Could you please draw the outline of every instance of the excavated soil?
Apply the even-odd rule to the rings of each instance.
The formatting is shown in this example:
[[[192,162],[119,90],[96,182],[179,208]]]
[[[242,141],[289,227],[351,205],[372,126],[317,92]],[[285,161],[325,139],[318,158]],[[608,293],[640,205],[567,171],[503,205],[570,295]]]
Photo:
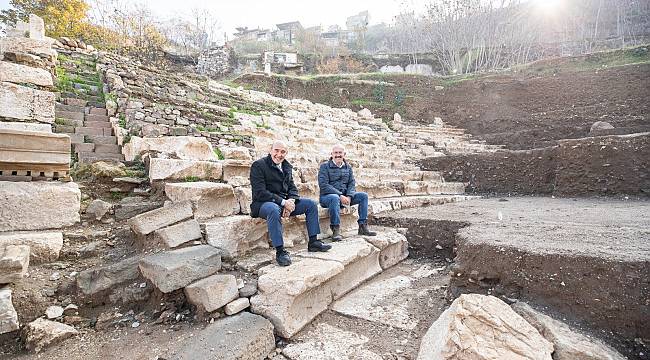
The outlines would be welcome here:
[[[456,255],[452,276],[452,290],[454,297],[463,292],[487,293],[508,298],[517,298],[548,309],[567,321],[592,330],[594,335],[605,338],[630,358],[647,358],[648,350],[644,343],[650,336],[647,325],[650,320],[650,280],[650,203],[646,201],[627,201],[595,199],[513,198],[470,200],[469,201],[419,209],[402,210],[377,217],[379,223],[409,227],[408,240],[424,257],[445,258],[451,250]],[[427,233],[427,224],[441,223],[441,226],[431,228]],[[452,244],[448,239],[453,236],[456,241]],[[436,231],[451,231],[441,235]]]

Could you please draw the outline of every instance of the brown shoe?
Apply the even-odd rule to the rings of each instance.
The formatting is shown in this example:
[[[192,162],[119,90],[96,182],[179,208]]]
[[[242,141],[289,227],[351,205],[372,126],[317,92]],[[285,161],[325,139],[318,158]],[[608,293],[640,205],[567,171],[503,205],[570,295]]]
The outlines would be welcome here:
[[[378,234],[375,232],[370,231],[367,224],[359,224],[358,234],[361,235],[371,236],[375,236]]]

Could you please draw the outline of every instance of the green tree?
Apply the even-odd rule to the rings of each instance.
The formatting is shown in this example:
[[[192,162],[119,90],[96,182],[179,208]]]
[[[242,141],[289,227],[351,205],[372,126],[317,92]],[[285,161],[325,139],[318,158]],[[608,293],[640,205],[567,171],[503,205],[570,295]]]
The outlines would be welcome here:
[[[82,0],[10,0],[10,8],[5,10],[0,11],[0,22],[8,26],[14,26],[17,21],[28,21],[30,13],[43,18],[45,25],[46,34],[51,37],[69,36],[73,37],[77,37],[83,33],[86,26],[87,13],[90,8],[88,4]]]

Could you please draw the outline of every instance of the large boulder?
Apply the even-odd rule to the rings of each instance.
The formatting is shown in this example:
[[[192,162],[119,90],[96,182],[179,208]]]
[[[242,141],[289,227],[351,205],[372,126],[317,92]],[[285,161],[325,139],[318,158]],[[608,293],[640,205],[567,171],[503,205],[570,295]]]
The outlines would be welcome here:
[[[552,344],[548,341],[531,325],[502,301],[495,297],[476,294],[464,294],[455,300],[452,304],[431,326],[422,339],[418,359],[426,360],[469,359],[511,359],[550,360],[554,349]]]
[[[0,230],[1,231],[38,230],[58,228],[74,225],[80,218],[79,213],[81,197],[81,193],[77,184],[73,182],[66,183],[56,182],[8,182],[0,181]]]
[[[43,318],[40,318],[27,325],[24,331],[25,345],[28,350],[36,353],[40,352],[45,348],[51,345],[78,334],[78,331],[71,326],[57,322],[47,320]]]
[[[139,266],[141,272],[144,277],[148,279],[163,293],[167,293],[184,287],[195,281],[211,275],[217,272],[221,267],[221,255],[219,250],[209,245],[200,245],[181,249],[163,252],[149,256],[141,260]]]
[[[25,245],[30,247],[30,263],[37,264],[55,261],[59,258],[60,252],[63,246],[63,234],[60,232],[10,232],[6,233],[0,233],[0,248],[9,245]]]
[[[275,347],[275,341],[272,324],[263,317],[246,312],[240,314],[224,318],[214,322],[184,343],[179,349],[175,350],[171,358],[175,360],[233,360],[248,359],[253,360],[266,358]]]
[[[193,178],[204,180],[218,180],[222,178],[223,174],[222,162],[218,161],[206,161],[156,158],[151,158],[149,164],[149,177],[151,181],[164,180],[183,180]]]
[[[12,299],[12,293],[10,287],[0,287],[0,334],[11,332],[19,329],[19,325],[18,318],[17,314],[13,306]]]
[[[189,136],[169,136],[153,138],[142,138],[133,136],[127,144],[123,146],[123,153],[127,161],[132,161],[138,156],[142,157],[146,154],[157,153],[161,155],[158,157],[188,160],[199,160],[216,161],[217,159],[211,144],[206,138]]]
[[[0,117],[29,121],[36,121],[50,124],[54,122],[55,118],[55,94],[52,92],[34,89],[30,87],[14,84],[7,82],[0,82]]]
[[[555,350],[553,357],[554,360],[624,360],[626,358],[615,350],[607,345],[596,339],[587,337],[572,329],[564,323],[554,319],[533,309],[527,304],[523,302],[517,302],[511,305],[512,309],[520,315],[532,325],[549,341],[554,344]]]
[[[201,181],[202,182],[168,183],[165,186],[165,193],[169,199],[175,202],[188,201],[192,203],[195,218],[200,219],[207,219],[215,217],[233,215],[239,213],[240,206],[231,186],[227,184]]]

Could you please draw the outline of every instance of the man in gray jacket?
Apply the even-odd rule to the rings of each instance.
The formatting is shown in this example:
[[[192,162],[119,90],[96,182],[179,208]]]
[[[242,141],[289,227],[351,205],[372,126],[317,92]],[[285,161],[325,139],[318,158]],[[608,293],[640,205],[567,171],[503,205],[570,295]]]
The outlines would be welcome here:
[[[358,235],[376,236],[376,233],[369,230],[367,225],[368,205],[368,196],[366,192],[355,192],[355,181],[352,168],[345,160],[345,151],[343,145],[337,144],[332,149],[331,154],[331,158],[320,166],[319,170],[318,179],[320,191],[320,203],[322,207],[328,208],[330,217],[330,225],[333,234],[332,241],[338,241],[343,240],[340,231],[340,212],[341,206],[349,206],[359,204]]]

